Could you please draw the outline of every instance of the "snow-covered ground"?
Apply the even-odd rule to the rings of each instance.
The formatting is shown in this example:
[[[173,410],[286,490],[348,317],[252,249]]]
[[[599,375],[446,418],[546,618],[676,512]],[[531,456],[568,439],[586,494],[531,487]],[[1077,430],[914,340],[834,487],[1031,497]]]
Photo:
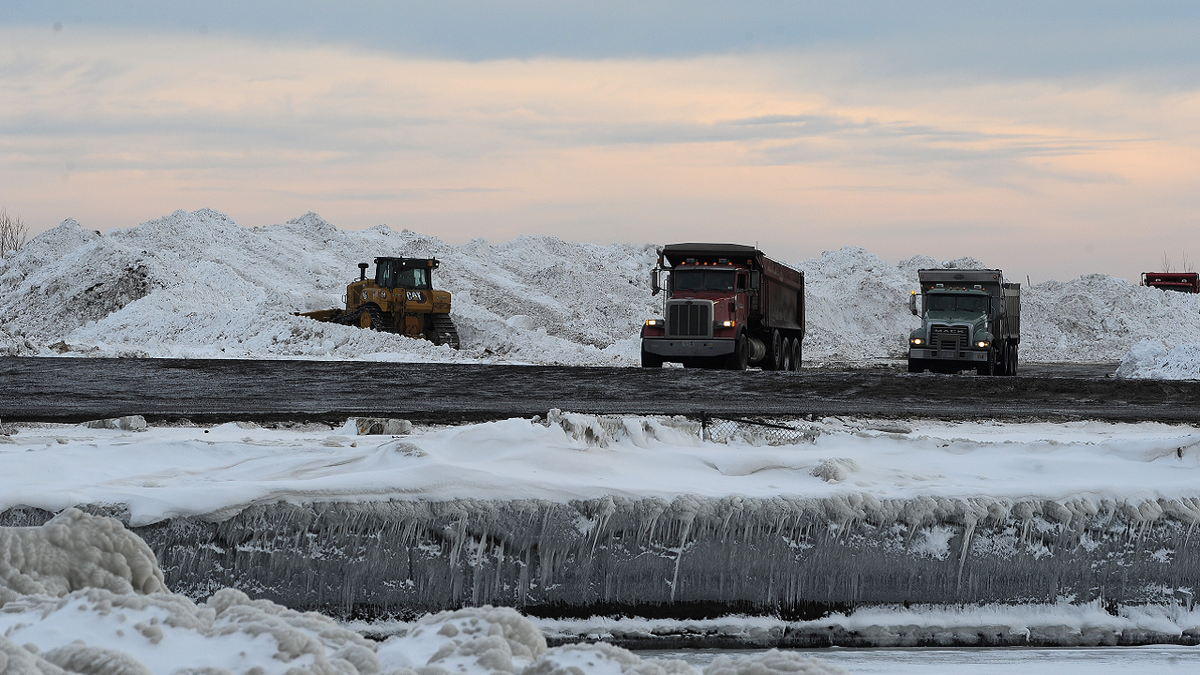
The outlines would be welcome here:
[[[311,212],[282,225],[244,229],[219,212],[205,209],[194,212],[178,211],[160,219],[103,235],[71,220],[38,236],[20,251],[0,261],[0,354],[39,355],[364,359],[633,366],[639,357],[638,331],[643,319],[660,313],[660,299],[650,295],[648,273],[655,261],[655,244],[588,245],[544,237],[521,237],[500,245],[478,240],[454,247],[434,237],[382,225],[363,231],[340,230]],[[1048,281],[1023,289],[1023,361],[1115,362],[1143,338],[1179,345],[1200,335],[1200,297],[1135,286],[1124,280],[1097,274],[1065,282]],[[904,357],[907,333],[917,324],[906,308],[919,267],[977,267],[989,263],[971,258],[942,262],[922,256],[892,264],[861,248],[848,247],[793,264],[806,272],[807,326],[804,355],[809,363],[859,363]],[[346,283],[357,277],[357,264],[384,255],[437,256],[443,265],[434,275],[438,286],[453,292],[453,316],[460,329],[463,347],[459,353],[424,342],[294,317],[293,312],[341,306]],[[1012,281],[1022,281],[1020,270],[1008,269]]]
[[[399,673],[419,675],[617,675],[723,675],[881,672],[874,662],[778,651],[693,660],[693,665],[659,655],[645,657],[589,640],[650,634],[712,634],[757,639],[790,630],[851,630],[884,645],[964,638],[988,632],[1065,644],[1115,644],[1125,636],[1177,639],[1200,635],[1200,612],[1180,603],[1122,608],[1114,615],[1102,603],[949,607],[872,607],[808,622],[786,622],[764,617],[732,617],[707,621],[530,620],[509,609],[470,608],[426,617],[413,623],[365,627],[394,635],[377,642],[320,614],[302,613],[225,588],[201,603],[162,591],[162,573],[152,566],[149,550],[115,521],[64,508],[76,504],[125,504],[137,524],[188,514],[219,520],[247,505],[266,502],[409,500],[534,498],[561,501],[598,496],[770,496],[798,500],[860,495],[844,503],[878,510],[877,518],[912,516],[883,513],[892,502],[941,504],[969,498],[974,507],[1018,511],[1022,504],[1059,504],[1065,511],[1106,509],[1200,521],[1195,477],[1200,469],[1200,429],[1151,423],[994,424],[917,421],[906,424],[832,418],[795,423],[804,439],[789,445],[765,445],[751,433],[723,442],[701,441],[695,423],[673,418],[610,418],[556,413],[543,422],[519,419],[449,428],[419,428],[405,437],[359,435],[353,422],[339,428],[267,429],[248,424],[207,427],[145,427],[136,418],[112,425],[24,425],[0,439],[0,510],[23,504],[63,512],[40,528],[0,528],[0,672],[29,673],[154,673]],[[1106,664],[1195,664],[1195,650],[1129,652],[1110,652]],[[977,672],[1067,672],[1034,651],[1028,659],[1008,653]],[[934,660],[922,671],[920,652],[897,652],[908,672],[949,672],[951,660]],[[928,556],[947,556],[946,541],[925,537]],[[544,634],[575,644],[547,649]]]
[[[1054,502],[1069,510],[1094,513],[1127,504],[1150,519],[1165,515],[1200,523],[1197,483],[1200,476],[1200,430],[1190,426],[1085,422],[1050,424],[918,421],[907,425],[835,418],[793,423],[801,431],[795,444],[771,446],[751,435],[722,442],[701,441],[698,423],[681,418],[603,417],[552,412],[545,420],[515,419],[456,427],[420,429],[407,436],[358,435],[353,421],[338,429],[271,430],[243,422],[210,427],[151,427],[143,431],[59,425],[29,425],[0,440],[0,510],[23,505],[54,511],[81,504],[126,504],[132,525],[143,525],[185,515],[220,520],[250,505],[266,503],[357,502],[396,499],[425,501],[535,499],[557,502],[602,498],[742,497],[828,500],[850,494],[866,498],[847,501],[846,508],[876,510],[869,517],[898,521],[898,509],[918,498],[932,498],[931,510],[972,500],[972,509],[1009,511],[1024,503]]]

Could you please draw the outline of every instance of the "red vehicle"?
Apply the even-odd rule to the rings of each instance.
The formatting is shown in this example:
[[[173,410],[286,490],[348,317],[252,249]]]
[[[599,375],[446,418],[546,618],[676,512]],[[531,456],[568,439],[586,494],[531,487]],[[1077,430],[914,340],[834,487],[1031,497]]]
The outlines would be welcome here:
[[[1200,293],[1200,274],[1193,272],[1144,272],[1142,276],[1142,285],[1168,290],[1190,293]]]
[[[641,362],[643,367],[658,368],[665,362],[677,362],[689,368],[724,368],[740,370],[754,364],[765,370],[799,370],[802,356],[801,344],[805,333],[804,276],[802,272],[767,257],[755,247],[733,244],[689,243],[668,245],[662,249],[651,279],[654,294],[666,290],[662,318],[647,319],[642,330]],[[665,290],[660,284],[663,272],[669,273]]]

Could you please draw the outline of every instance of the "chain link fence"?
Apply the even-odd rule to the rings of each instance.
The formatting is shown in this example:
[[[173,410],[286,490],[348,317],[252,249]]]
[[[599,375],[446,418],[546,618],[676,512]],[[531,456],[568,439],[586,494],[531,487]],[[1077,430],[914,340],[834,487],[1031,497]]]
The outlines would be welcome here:
[[[771,422],[713,415],[701,412],[700,416],[701,420],[701,438],[706,441],[718,443],[740,442],[751,445],[789,445],[814,442],[819,434],[815,429],[799,428]]]

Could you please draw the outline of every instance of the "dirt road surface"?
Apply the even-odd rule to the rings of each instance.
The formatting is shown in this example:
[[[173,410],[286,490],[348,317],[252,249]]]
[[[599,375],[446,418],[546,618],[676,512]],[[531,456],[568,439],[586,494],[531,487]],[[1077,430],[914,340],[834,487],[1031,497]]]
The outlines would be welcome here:
[[[450,423],[542,414],[552,408],[588,413],[724,415],[784,417],[846,415],[898,418],[923,417],[949,419],[1164,421],[1200,423],[1200,382],[1125,380],[1112,377],[1116,364],[1029,364],[1017,377],[982,377],[975,375],[908,374],[897,367],[854,370],[827,367],[794,373],[663,369],[382,363],[331,361],[32,358],[0,357],[0,421],[77,422],[139,413],[152,423],[186,419],[198,423],[296,421],[340,422],[355,416],[403,417],[419,422]]]

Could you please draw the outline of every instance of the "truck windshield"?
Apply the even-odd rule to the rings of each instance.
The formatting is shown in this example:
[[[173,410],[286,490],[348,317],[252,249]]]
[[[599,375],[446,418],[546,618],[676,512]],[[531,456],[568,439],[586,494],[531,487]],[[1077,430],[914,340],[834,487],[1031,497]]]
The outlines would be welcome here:
[[[712,291],[733,292],[736,276],[733,270],[683,270],[672,272],[674,291]]]
[[[974,314],[981,314],[987,312],[987,297],[975,295],[927,294],[927,312],[951,312],[955,311]]]

